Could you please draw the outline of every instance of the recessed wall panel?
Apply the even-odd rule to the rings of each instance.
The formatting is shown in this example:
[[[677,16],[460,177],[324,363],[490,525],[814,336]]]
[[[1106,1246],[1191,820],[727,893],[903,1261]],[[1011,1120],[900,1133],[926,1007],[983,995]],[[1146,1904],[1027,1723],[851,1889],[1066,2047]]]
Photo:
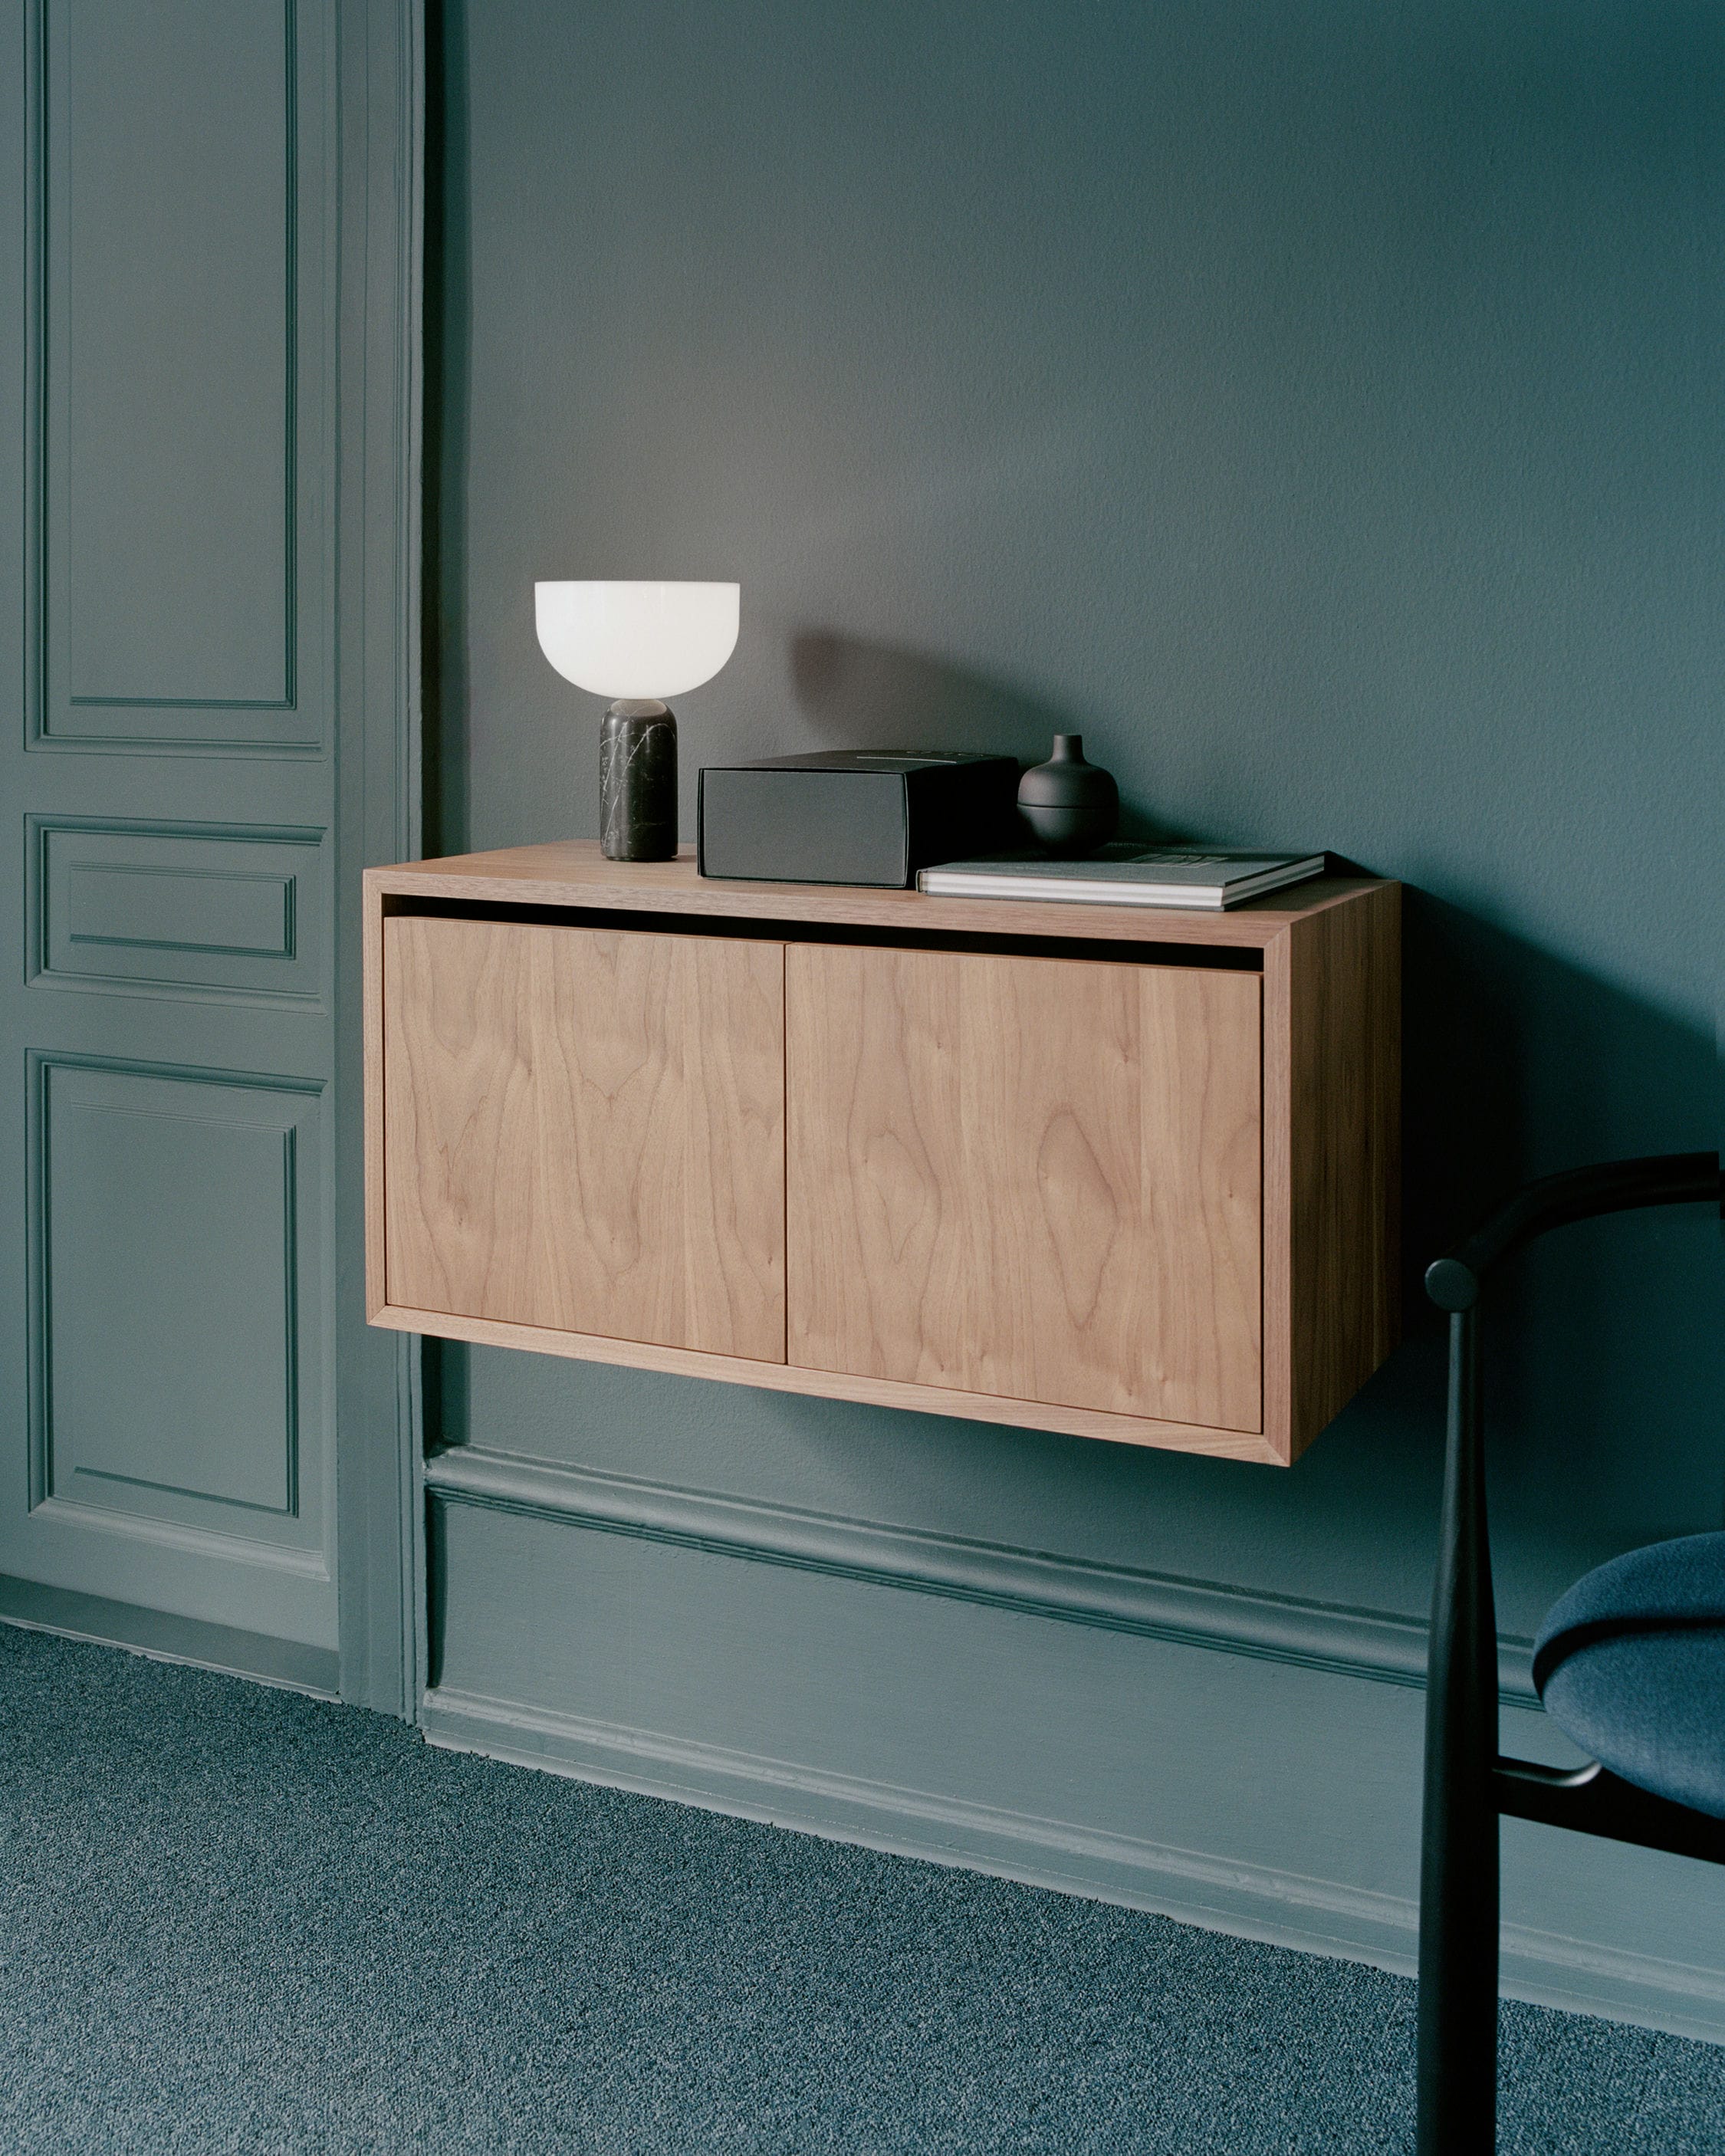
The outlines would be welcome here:
[[[194,951],[273,957],[287,957],[291,952],[290,879],[277,874],[175,870],[157,866],[85,865],[72,867],[68,878],[68,933],[70,944],[152,947],[172,946]]]
[[[244,998],[316,998],[323,956],[321,834],[141,827],[42,818],[33,824],[32,977],[49,985],[232,994]]]
[[[288,433],[293,290],[289,228],[288,49],[283,8],[225,0],[157,0],[148,8],[68,9],[66,36],[69,185],[63,204],[65,259],[69,267],[64,382],[69,447],[69,685],[73,699],[282,703],[288,700]]]
[[[205,1525],[225,1510],[236,1532],[252,1532],[244,1517],[295,1512],[302,1399],[316,1413],[316,1096],[281,1086],[54,1062],[43,1069],[36,1127],[40,1214],[35,1250],[43,1337],[39,1413],[43,1492],[55,1497]]]
[[[49,3],[46,38],[47,136],[43,377],[48,428],[47,516],[43,531],[42,701],[32,740],[66,747],[312,748],[322,740],[326,397],[331,381],[324,340],[326,208],[325,16],[285,0],[156,0],[149,8]]]

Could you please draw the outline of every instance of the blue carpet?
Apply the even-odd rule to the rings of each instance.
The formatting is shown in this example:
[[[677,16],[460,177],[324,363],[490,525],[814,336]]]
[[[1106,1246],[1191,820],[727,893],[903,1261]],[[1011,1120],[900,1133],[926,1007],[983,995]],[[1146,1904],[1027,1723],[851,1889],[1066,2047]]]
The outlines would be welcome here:
[[[0,1625],[0,2148],[8,2151],[578,2151],[670,2156],[709,2152],[1399,2152],[1411,2148],[1412,1986],[1394,1978],[1101,1906],[429,1748],[400,1724],[241,1682]],[[1503,2148],[1514,2152],[1716,2152],[1725,2148],[1725,2051],[1579,2018],[1512,2005],[1504,2011]]]

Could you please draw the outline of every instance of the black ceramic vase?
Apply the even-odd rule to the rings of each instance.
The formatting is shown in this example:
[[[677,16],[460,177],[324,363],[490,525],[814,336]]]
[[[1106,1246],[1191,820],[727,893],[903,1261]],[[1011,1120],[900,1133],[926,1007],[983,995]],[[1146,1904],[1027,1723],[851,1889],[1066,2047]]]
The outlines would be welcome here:
[[[1019,808],[1039,844],[1051,854],[1074,855],[1086,853],[1112,838],[1119,819],[1117,782],[1108,772],[1086,761],[1080,734],[1055,735],[1050,760],[1024,773],[1018,789]]]
[[[657,700],[624,699],[611,704],[602,722],[600,763],[602,851],[607,860],[659,862],[675,857],[678,836],[677,730],[675,714]]]

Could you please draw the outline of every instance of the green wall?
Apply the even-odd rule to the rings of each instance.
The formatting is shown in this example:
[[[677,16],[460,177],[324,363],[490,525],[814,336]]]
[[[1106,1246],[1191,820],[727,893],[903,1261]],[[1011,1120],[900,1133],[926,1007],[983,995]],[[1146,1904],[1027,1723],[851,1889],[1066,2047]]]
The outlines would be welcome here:
[[[415,1572],[409,1344],[365,1325],[359,870],[418,848],[418,677],[405,639],[418,546],[419,0],[238,7],[228,0],[86,7],[79,0],[0,0],[0,1058],[10,1078],[0,1133],[0,1617],[260,1676],[400,1713],[414,1704],[413,1656],[402,1606]]]
[[[1135,828],[1238,842],[1327,846],[1410,886],[1406,964],[1409,1275],[1511,1180],[1589,1158],[1717,1142],[1725,727],[1720,701],[1725,19],[1711,6],[1198,0],[1157,6],[737,0],[726,6],[448,0],[430,425],[441,567],[433,851],[530,842],[596,829],[598,707],[551,673],[533,639],[536,577],[737,577],[744,629],[726,671],[681,702],[686,834],[700,762],[833,743],[996,746],[1034,759],[1061,727],[1117,772]],[[507,1697],[516,1743],[620,1778],[634,1731],[639,1781],[750,1803],[725,1747],[791,1777],[765,1810],[1396,1961],[1411,1950],[1420,1694],[1407,1686],[1428,1589],[1439,1464],[1441,1341],[1415,1302],[1404,1348],[1291,1475],[478,1350],[443,1361],[445,1437],[613,1478],[606,1532],[458,1504],[440,1508],[441,1684],[471,1701]],[[1544,1604],[1582,1568],[1622,1548],[1725,1518],[1718,1227],[1676,1217],[1572,1232],[1506,1295],[1493,1369],[1500,1604],[1511,1692]],[[1511,1832],[1512,1981],[1680,2025],[1725,2029],[1725,1894],[1699,1868]],[[770,1558],[774,1507],[901,1532],[896,1548],[1036,1553],[1067,1581],[1117,1576],[1142,1623],[1060,1624],[1017,1602],[903,1588],[627,1532],[632,1486],[646,1517],[670,1490],[742,1500]],[[1184,1893],[1207,1866],[1248,1887]]]

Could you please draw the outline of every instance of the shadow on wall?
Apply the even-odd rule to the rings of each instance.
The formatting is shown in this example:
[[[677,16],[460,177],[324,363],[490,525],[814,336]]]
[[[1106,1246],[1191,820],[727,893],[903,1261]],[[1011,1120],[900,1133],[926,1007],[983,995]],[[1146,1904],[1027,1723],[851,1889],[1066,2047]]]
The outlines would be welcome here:
[[[932,748],[1017,754],[1022,762],[1040,760],[1054,732],[1077,729],[1072,715],[990,679],[921,654],[818,628],[796,633],[791,641],[791,676],[797,704],[824,743],[880,752],[900,747],[924,752]]]
[[[1409,1286],[1427,1327],[1439,1329],[1420,1286],[1424,1264],[1528,1178],[1611,1158],[1711,1148],[1717,1142],[1719,1068],[1715,1039],[1703,1025],[1651,1004],[1455,907],[1414,891],[1408,899],[1404,976],[1404,1194]],[[1725,1524],[1725,1457],[1720,1448],[1717,1402],[1725,1393],[1725,1333],[1717,1322],[1722,1256],[1717,1225],[1702,1208],[1591,1222],[1559,1233],[1507,1268],[1488,1306],[1489,1394],[1500,1435],[1493,1466],[1513,1515],[1525,1506],[1530,1549],[1554,1534],[1591,1558],[1659,1535]]]
[[[1282,1591],[1418,1615],[1425,1611],[1442,1446],[1443,1321],[1423,1295],[1424,1266],[1527,1178],[1619,1154],[1705,1149],[1712,1141],[1717,1066],[1712,1035],[1451,906],[1410,890],[1405,919],[1404,1270],[1404,1344],[1291,1475],[989,1427],[922,1424],[886,1443],[864,1409],[808,1428],[830,1476],[882,1516],[915,1522],[991,1483],[1034,1547],[1250,1584],[1273,1575]],[[1702,1208],[1627,1217],[1568,1229],[1507,1267],[1493,1289],[1486,1335],[1502,1619],[1507,1633],[1528,1632],[1553,1594],[1591,1562],[1659,1536],[1712,1527],[1725,1521],[1725,1474],[1716,1405],[1725,1392],[1725,1340],[1706,1283],[1725,1274],[1717,1224]],[[859,1489],[852,1446],[876,1450],[867,1491]]]
[[[1270,1502],[1278,1519],[1307,1507],[1329,1535],[1425,1548],[1434,1532],[1442,1431],[1444,1322],[1423,1294],[1424,1267],[1525,1180],[1568,1167],[1628,1155],[1707,1149],[1714,1141],[1717,1059],[1710,1034],[1454,906],[1409,890],[1404,918],[1404,1250],[1405,1344]],[[1486,1305],[1486,1352],[1502,1625],[1508,1634],[1528,1633],[1551,1597],[1589,1563],[1662,1535],[1711,1528],[1725,1522],[1725,1476],[1716,1404],[1725,1390],[1725,1341],[1716,1322],[1722,1255],[1717,1224],[1702,1208],[1591,1222],[1559,1233],[1504,1268]],[[1420,1610],[1427,1580],[1423,1568],[1402,1606]],[[1424,1470],[1412,1476],[1388,1471],[1397,1457]]]
[[[1443,1322],[1422,1294],[1423,1266],[1525,1178],[1622,1152],[1695,1150],[1710,1143],[1717,1070],[1712,1037],[1453,906],[1409,891],[1405,926],[1404,1250],[1407,1335],[1403,1347],[1291,1475],[1072,1438],[664,1378],[450,1346],[441,1349],[443,1443],[507,1430],[509,1448],[627,1475],[1033,1548],[1046,1553],[1252,1587],[1273,1576],[1280,1592],[1358,1608],[1424,1614],[1442,1443]],[[1724,1270],[1717,1225],[1697,1207],[1681,1215],[1629,1216],[1566,1230],[1507,1269],[1492,1296],[1486,1336],[1502,1624],[1508,1635],[1527,1635],[1551,1598],[1591,1562],[1658,1536],[1712,1527],[1725,1518],[1725,1476],[1716,1404],[1725,1391],[1725,1342],[1703,1281]],[[903,675],[913,686],[942,676],[933,669]]]
[[[791,678],[796,704],[821,744],[875,752],[940,749],[1015,755],[1022,767],[1046,760],[1055,733],[1086,732],[1085,715],[927,654],[820,628],[795,632],[790,644]],[[1122,786],[1120,834],[1148,840],[1175,834]],[[1093,737],[1086,750],[1095,761],[1104,760]]]

